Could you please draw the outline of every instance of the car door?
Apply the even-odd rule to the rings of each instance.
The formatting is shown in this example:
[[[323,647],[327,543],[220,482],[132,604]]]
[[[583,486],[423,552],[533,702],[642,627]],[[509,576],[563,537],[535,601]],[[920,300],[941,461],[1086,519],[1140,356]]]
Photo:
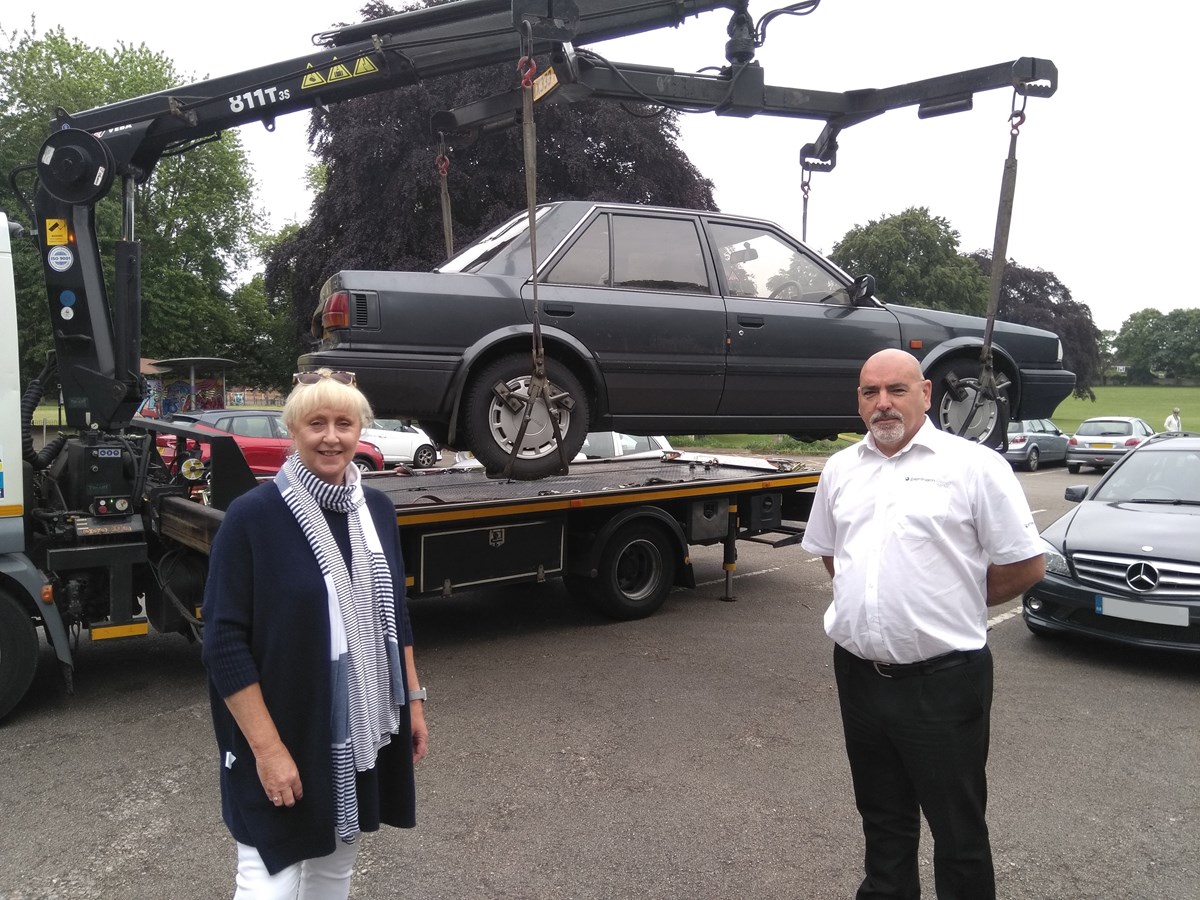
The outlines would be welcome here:
[[[725,370],[725,311],[695,215],[653,210],[644,213],[599,209],[586,221],[551,259],[539,290],[542,325],[569,335],[593,355],[601,370],[610,413],[619,417],[704,416],[715,413],[722,394]],[[532,315],[531,289],[525,286],[526,310]]]
[[[279,416],[265,412],[261,414],[233,416],[217,420],[216,426],[233,434],[253,474],[274,474],[283,463],[291,449],[291,442],[282,426],[282,421]]]
[[[1049,461],[1065,460],[1069,438],[1050,419],[1039,420],[1039,432],[1038,439],[1042,460]]]
[[[709,218],[706,222],[721,273],[726,300],[728,341],[725,388],[719,410],[722,415],[739,416],[846,419],[845,427],[861,427],[857,412],[858,375],[865,360],[879,349],[900,346],[899,325],[892,313],[877,306],[853,306],[846,290],[847,280],[800,245],[765,224]]]

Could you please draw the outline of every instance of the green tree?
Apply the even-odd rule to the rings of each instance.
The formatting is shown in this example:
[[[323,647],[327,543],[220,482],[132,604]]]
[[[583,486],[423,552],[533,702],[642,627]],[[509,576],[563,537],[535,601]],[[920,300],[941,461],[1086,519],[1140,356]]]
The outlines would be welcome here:
[[[997,318],[1003,321],[1045,329],[1057,333],[1063,345],[1063,366],[1076,374],[1075,394],[1078,398],[1095,400],[1094,386],[1102,380],[1103,366],[1101,355],[1103,334],[1094,323],[1089,305],[1072,299],[1070,291],[1053,272],[1024,267],[1009,259],[1002,279]],[[969,256],[987,280],[991,278],[991,254],[985,251],[977,251]]]
[[[959,235],[944,218],[931,215],[926,207],[913,207],[899,214],[869,221],[866,226],[855,226],[835,246],[829,258],[851,274],[873,274],[876,280],[877,296],[885,302],[978,315],[986,314],[988,283],[976,265],[959,253]]]
[[[1131,384],[1153,384],[1156,372],[1166,371],[1167,355],[1165,349],[1166,327],[1163,314],[1156,309],[1148,308],[1134,313],[1124,322],[1114,342],[1119,361],[1126,365],[1126,377]]]
[[[1172,310],[1165,315],[1163,324],[1166,332],[1163,339],[1163,350],[1165,361],[1165,374],[1170,377],[1188,377],[1200,374],[1200,308]]]
[[[291,294],[297,338],[306,333],[322,282],[333,273],[344,268],[428,270],[445,258],[436,163],[440,140],[427,129],[432,111],[447,109],[516,87],[518,74],[514,62],[438,78],[413,86],[336,104],[314,117],[309,133],[325,179],[314,200],[312,219],[275,249],[267,261],[267,284],[270,295]],[[598,199],[713,209],[712,184],[697,171],[680,148],[675,113],[647,116],[648,110],[599,101],[542,106],[537,109],[537,200]],[[512,129],[482,137],[475,145],[450,149],[449,185],[456,243],[461,246],[527,206],[521,131]],[[394,13],[393,8],[377,1],[362,8],[366,20]]]
[[[202,146],[183,155],[162,160],[152,178],[136,187],[136,234],[142,245],[143,355],[155,358],[197,354],[246,358],[255,353],[266,334],[248,335],[232,292],[235,273],[247,262],[253,220],[252,184],[239,141],[233,134]],[[168,88],[181,82],[168,58],[145,47],[121,44],[114,50],[95,48],[67,36],[61,26],[40,36],[33,23],[25,31],[0,35],[7,45],[0,48],[0,174],[34,160],[57,108],[78,111]],[[52,343],[40,259],[32,240],[17,244],[18,318],[22,334],[22,374],[27,378],[38,372]],[[97,204],[97,232],[103,259],[111,261],[113,245],[120,232],[121,208],[118,188]],[[27,170],[17,181],[25,200],[14,195],[6,178],[0,188],[0,206],[23,220],[33,189],[33,174]]]

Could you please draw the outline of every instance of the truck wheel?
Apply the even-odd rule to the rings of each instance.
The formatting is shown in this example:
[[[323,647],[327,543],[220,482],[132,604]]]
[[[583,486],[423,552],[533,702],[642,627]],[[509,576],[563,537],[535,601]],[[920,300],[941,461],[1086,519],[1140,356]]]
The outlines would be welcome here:
[[[430,468],[434,466],[436,462],[436,451],[433,446],[426,444],[417,448],[414,453],[413,463],[415,468]]]
[[[485,367],[469,384],[465,397],[465,436],[468,447],[488,472],[500,473],[506,467],[524,416],[530,381],[530,357],[526,354],[514,354],[500,359]],[[588,431],[590,415],[588,399],[581,383],[567,367],[552,358],[546,358],[546,366],[551,404],[558,398],[570,397],[573,408],[558,407],[558,421],[568,463],[579,451]],[[547,407],[539,400],[533,408],[530,421],[513,467],[512,476],[520,480],[533,480],[558,473],[562,465]],[[503,384],[518,402],[516,410],[501,400],[494,389],[497,384]]]
[[[644,618],[660,608],[674,583],[676,559],[672,543],[662,529],[650,523],[635,521],[620,527],[609,539],[601,555],[597,578],[587,580],[589,598],[600,611],[614,618],[625,620]]]
[[[38,641],[35,627],[28,613],[10,593],[0,589],[0,718],[4,717],[24,696],[36,672],[38,657]]]
[[[965,420],[970,416],[970,421],[961,436],[989,447],[997,447],[999,443],[1000,411],[996,402],[986,399],[972,412],[976,397],[979,393],[979,365],[970,359],[951,360],[935,369],[930,377],[932,384],[931,408],[928,415],[939,429],[955,434],[959,434]],[[946,379],[951,374],[956,377],[962,396],[956,397]]]

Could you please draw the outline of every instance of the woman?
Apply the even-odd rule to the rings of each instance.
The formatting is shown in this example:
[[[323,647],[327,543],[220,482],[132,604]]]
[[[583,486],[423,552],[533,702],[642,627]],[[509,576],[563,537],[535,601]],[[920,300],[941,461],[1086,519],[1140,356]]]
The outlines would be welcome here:
[[[282,414],[297,449],[274,478],[231,503],[213,545],[203,608],[204,650],[219,755],[223,818],[238,844],[237,900],[270,897],[347,898],[359,831],[376,831],[381,823],[407,828],[415,824],[414,764],[426,755],[428,738],[404,592],[404,575],[394,508],[383,493],[363,486],[353,459],[363,423],[372,420],[371,408],[349,373],[324,370],[299,374]]]

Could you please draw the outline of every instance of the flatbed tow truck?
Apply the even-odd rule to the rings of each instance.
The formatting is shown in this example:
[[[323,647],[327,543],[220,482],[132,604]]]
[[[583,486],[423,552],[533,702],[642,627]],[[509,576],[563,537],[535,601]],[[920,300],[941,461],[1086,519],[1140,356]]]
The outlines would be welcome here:
[[[56,352],[43,374],[20,390],[11,240],[23,231],[0,211],[0,718],[23,698],[38,666],[40,626],[70,691],[79,636],[86,631],[93,641],[173,632],[194,640],[203,636],[199,613],[211,543],[230,501],[256,483],[233,439],[166,422],[147,423],[135,417],[147,390],[140,372],[140,245],[134,238],[135,185],[149,179],[158,160],[215,137],[226,128],[259,121],[269,128],[277,116],[530,54],[551,55],[560,103],[583,95],[701,106],[734,117],[760,113],[824,120],[824,132],[802,151],[814,166],[833,167],[837,131],[890,109],[919,104],[928,114],[969,108],[972,91],[1011,87],[1020,93],[1047,96],[1054,91],[1054,64],[1029,58],[892,88],[832,94],[766,85],[753,55],[757,39],[745,0],[462,0],[318,35],[319,51],[303,57],[76,113],[59,112],[36,160],[10,177],[35,172],[36,186],[26,211],[42,262]],[[413,596],[444,596],[476,586],[562,577],[611,615],[630,619],[654,612],[673,584],[692,584],[689,546],[723,544],[727,579],[732,577],[738,538],[790,544],[798,539],[819,474],[811,470],[765,469],[694,458],[572,464],[569,474],[528,482],[496,481],[479,472],[376,474],[369,481],[393,497]],[[725,54],[731,65],[716,75],[615,65],[601,69],[576,57],[572,46],[680,24],[688,17],[722,8],[733,10]],[[95,205],[119,184],[123,216],[109,299],[95,227]],[[46,388],[58,381],[69,430],[35,453],[30,420]],[[210,443],[210,458],[178,451],[168,464],[156,449],[161,434]],[[512,98],[501,97],[474,117],[490,122],[506,117]],[[610,84],[607,71],[626,76]]]

